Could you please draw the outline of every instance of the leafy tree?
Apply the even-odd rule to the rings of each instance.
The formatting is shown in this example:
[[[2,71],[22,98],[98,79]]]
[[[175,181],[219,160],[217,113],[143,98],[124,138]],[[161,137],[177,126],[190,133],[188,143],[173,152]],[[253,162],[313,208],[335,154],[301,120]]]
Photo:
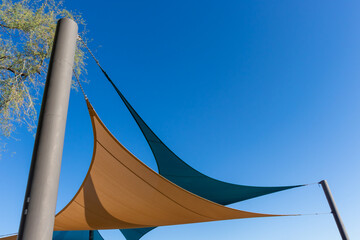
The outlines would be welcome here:
[[[9,0],[3,0],[0,6],[0,136],[10,136],[17,126],[23,124],[27,126],[29,130],[33,129],[35,125],[37,115],[35,106],[36,106],[40,90],[44,84],[54,36],[57,20],[63,17],[67,17],[73,19],[79,24],[84,26],[84,22],[80,15],[75,15],[64,9],[62,4],[53,0],[21,0],[16,2]],[[82,49],[78,46],[75,56],[75,71],[78,76],[85,71],[85,55]]]

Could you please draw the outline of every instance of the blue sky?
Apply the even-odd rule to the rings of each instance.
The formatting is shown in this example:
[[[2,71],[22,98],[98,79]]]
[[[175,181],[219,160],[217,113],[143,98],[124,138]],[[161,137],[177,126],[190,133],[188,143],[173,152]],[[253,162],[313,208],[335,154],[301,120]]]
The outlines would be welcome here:
[[[351,239],[360,238],[359,220],[360,210],[360,194],[358,189],[360,164],[360,102],[359,96],[360,58],[359,1],[254,1],[200,1],[196,0],[170,1],[78,1],[65,2],[66,8],[82,13],[87,22],[88,37],[94,40],[89,45],[109,74],[137,111],[164,142],[187,163],[212,177],[234,183],[261,186],[272,186],[310,183],[327,179]],[[340,239],[335,223],[331,215],[236,220],[157,228],[142,239],[271,239]],[[90,164],[93,142],[90,121],[81,92],[72,91],[70,101],[57,208],[58,212],[72,198],[81,184]],[[12,140],[8,138],[5,152],[0,160],[0,235],[17,232],[33,145],[34,136],[20,127]],[[83,86],[97,112],[110,130],[127,148],[152,168],[156,169],[155,161],[143,136],[117,95],[102,75],[93,61],[89,58],[87,79],[91,82]],[[330,212],[321,188],[312,186],[282,192],[231,205],[237,209],[268,213],[309,213]],[[105,239],[125,239],[116,231],[101,231]]]

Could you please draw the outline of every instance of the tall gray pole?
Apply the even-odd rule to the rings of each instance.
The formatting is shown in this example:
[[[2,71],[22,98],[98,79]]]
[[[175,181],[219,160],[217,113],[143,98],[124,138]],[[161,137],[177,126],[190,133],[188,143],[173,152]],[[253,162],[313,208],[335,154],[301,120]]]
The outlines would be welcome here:
[[[331,193],[330,189],[326,180],[322,180],[320,183],[323,189],[330,207],[334,218],[338,228],[341,236],[343,240],[349,240],[346,230],[342,221],[339,213],[334,200]]]
[[[76,42],[78,28],[76,23],[72,20],[65,18],[58,21],[55,36],[43,97],[37,130],[30,169],[18,236],[18,240],[52,240],[56,205],[64,138],[69,99]]]

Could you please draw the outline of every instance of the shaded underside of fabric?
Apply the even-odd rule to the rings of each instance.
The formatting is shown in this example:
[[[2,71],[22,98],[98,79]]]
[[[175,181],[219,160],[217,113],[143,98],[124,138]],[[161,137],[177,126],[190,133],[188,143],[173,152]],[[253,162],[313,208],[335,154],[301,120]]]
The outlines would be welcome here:
[[[163,176],[172,182],[191,192],[204,198],[222,205],[226,205],[276,192],[293,188],[298,187],[303,185],[272,187],[259,187],[233,184],[217,180],[201,173],[187,164],[182,160],[166,146],[148,126],[130,104],[104,70],[100,67],[102,71],[117,92],[141,130],[153,153],[159,170],[159,174]],[[121,230],[127,240],[138,240],[145,234],[153,229],[148,228],[143,230],[137,229],[136,232],[131,233],[132,229],[126,230]]]
[[[155,228],[156,227],[149,227],[151,228],[146,228],[128,229],[120,229],[120,230],[124,236],[127,240],[137,240],[139,239],[147,233]]]
[[[52,240],[104,240],[98,231],[92,231],[92,235],[89,230],[85,231],[54,231]],[[17,235],[13,235],[13,236],[6,237],[4,238],[0,238],[3,240],[15,240],[17,239]]]
[[[82,185],[76,195],[66,207],[56,215],[54,229],[64,231],[75,230],[139,228],[223,220],[230,219],[276,216],[249,212],[228,208],[200,197],[172,183],[152,170],[135,157],[112,136],[88,102],[88,107],[92,122],[94,135],[94,144],[93,157],[89,171]]]

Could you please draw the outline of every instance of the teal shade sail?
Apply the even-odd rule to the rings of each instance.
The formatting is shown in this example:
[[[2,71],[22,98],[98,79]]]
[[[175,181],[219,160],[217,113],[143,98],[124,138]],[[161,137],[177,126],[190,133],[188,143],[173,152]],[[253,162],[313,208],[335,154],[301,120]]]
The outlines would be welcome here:
[[[91,231],[87,230],[85,231],[54,231],[53,236],[53,240],[104,240],[98,231]]]
[[[226,205],[264,195],[300,186],[300,185],[293,186],[271,187],[258,187],[233,184],[217,180],[201,173],[190,166],[182,160],[165,145],[155,134],[142,119],[132,107],[122,94],[120,96],[141,130],[149,145],[154,155],[160,174],[174,183],[187,190],[204,198],[223,205]]]
[[[127,229],[120,229],[120,230],[124,236],[127,240],[138,240],[147,233],[152,230],[156,228],[154,227],[150,227],[148,228]]]
[[[181,159],[164,144],[137,113],[104,70],[100,67],[102,71],[114,88],[126,106],[142,132],[151,149],[157,163],[159,174],[181,187],[195,194],[219,204],[226,205],[276,192],[302,186],[302,185],[271,187],[263,187],[240,185],[225,182],[212,178],[201,173],[190,166]],[[133,229],[121,230],[127,240],[138,240],[145,234],[154,228],[144,228],[142,229]]]

